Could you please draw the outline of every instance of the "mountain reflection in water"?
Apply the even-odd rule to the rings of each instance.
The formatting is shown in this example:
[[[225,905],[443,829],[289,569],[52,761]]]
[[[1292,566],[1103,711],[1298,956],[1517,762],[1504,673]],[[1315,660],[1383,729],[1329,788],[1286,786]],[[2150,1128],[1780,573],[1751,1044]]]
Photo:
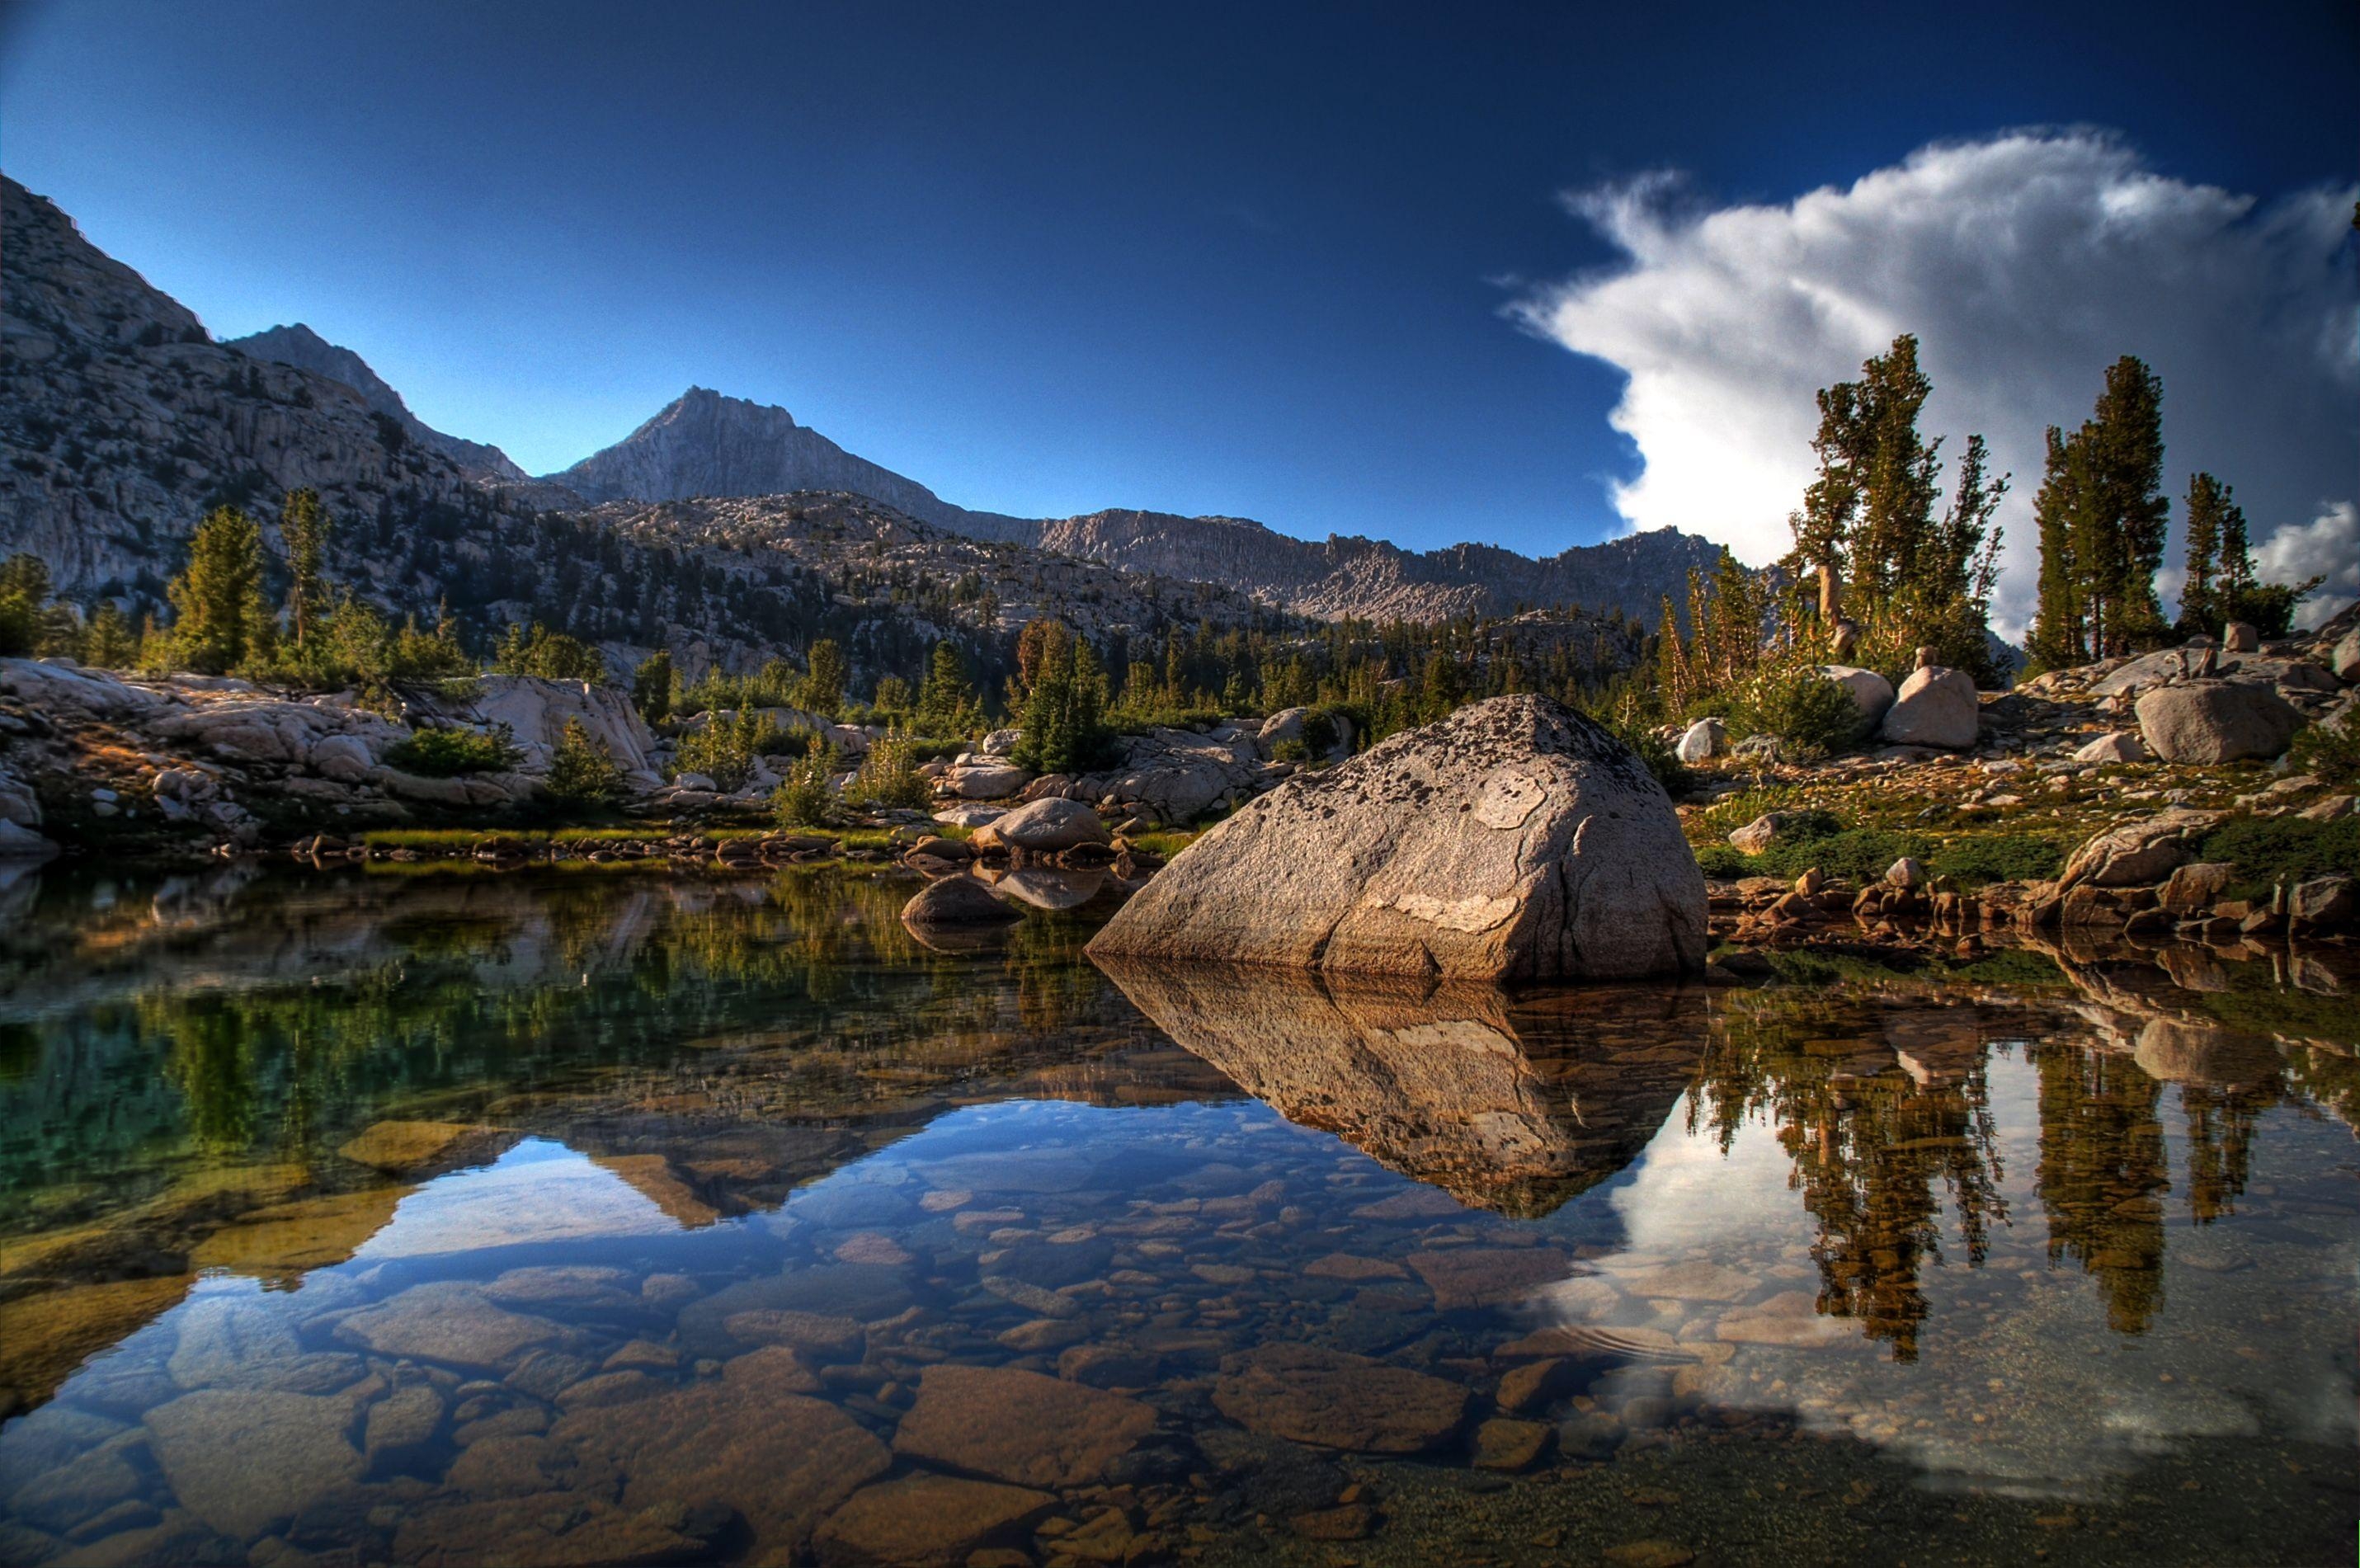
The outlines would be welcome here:
[[[934,952],[898,922],[909,882],[824,870],[712,882],[642,873],[288,877],[238,869],[158,885],[22,877],[0,899],[0,1561],[156,1563],[319,1552],[399,1562],[875,1559],[1014,1547],[1040,1559],[1276,1561],[1338,1539],[1364,1562],[1556,1561],[1629,1547],[1750,1562],[1774,1539],[1791,1560],[2314,1561],[2350,1537],[2356,1074],[2348,954],[2058,946],[1914,965],[1795,954],[1761,987],[1616,987],[1511,994],[1084,961],[1102,905],[1060,888],[977,953]],[[938,1533],[883,1542],[880,1519]]]

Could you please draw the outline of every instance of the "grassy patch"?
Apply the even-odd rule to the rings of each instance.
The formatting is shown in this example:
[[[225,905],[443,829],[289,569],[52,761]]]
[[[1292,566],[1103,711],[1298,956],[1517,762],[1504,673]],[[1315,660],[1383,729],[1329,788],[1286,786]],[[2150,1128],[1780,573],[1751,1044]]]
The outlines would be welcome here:
[[[1961,887],[1970,889],[1994,882],[2053,878],[2061,868],[2068,851],[2055,837],[2035,834],[1995,834],[1954,840],[1939,846],[1926,862],[1933,876],[1950,877]]]
[[[2349,817],[2332,822],[2315,822],[2289,815],[2268,819],[2235,818],[2208,834],[2201,847],[2201,857],[2207,862],[2225,862],[2236,867],[2236,877],[2226,897],[2267,897],[2271,884],[2281,879],[2292,884],[2336,872],[2360,877],[2360,817]]]
[[[1146,833],[1132,836],[1131,842],[1135,847],[1159,857],[1168,859],[1184,850],[1201,834],[1181,829]]]

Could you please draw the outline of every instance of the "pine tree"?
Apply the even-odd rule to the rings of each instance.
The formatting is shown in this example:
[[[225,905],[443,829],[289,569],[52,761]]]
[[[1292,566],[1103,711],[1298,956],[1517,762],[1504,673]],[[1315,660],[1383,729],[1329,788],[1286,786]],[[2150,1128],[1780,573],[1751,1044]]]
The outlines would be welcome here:
[[[2037,670],[2065,668],[2085,662],[2089,656],[2082,626],[2081,572],[2075,551],[2076,466],[2071,451],[2075,441],[2053,425],[2047,431],[2047,457],[2043,481],[2033,502],[2040,558],[2037,612],[2027,638],[2028,662]]]
[[[933,737],[965,736],[980,719],[978,696],[969,681],[957,648],[945,639],[935,644],[919,692],[915,723],[920,733]]]
[[[798,706],[832,719],[840,713],[850,671],[840,647],[832,639],[823,638],[811,645],[808,668],[798,691]]]
[[[553,751],[545,786],[548,794],[559,803],[577,807],[595,807],[608,804],[620,789],[620,771],[608,750],[590,735],[579,717],[568,719]]]
[[[82,662],[98,668],[115,670],[133,668],[138,660],[139,634],[114,601],[102,598],[92,611],[84,631]]]
[[[45,611],[50,592],[50,574],[43,558],[21,551],[0,562],[0,656],[26,656],[39,651],[45,626]]]
[[[2163,556],[2169,506],[2160,491],[2163,448],[2160,427],[2161,383],[2142,361],[2125,354],[2109,369],[2092,419],[2083,426],[2074,454],[2084,467],[2076,481],[2075,551],[2081,571],[2090,648],[2095,657],[2108,657],[2131,652],[2136,643],[2154,639],[2163,628],[2153,581]]]
[[[299,650],[307,648],[317,623],[326,607],[328,595],[322,567],[323,548],[333,525],[316,491],[307,486],[287,493],[279,522],[291,577],[287,606],[294,644]]]
[[[661,722],[671,712],[676,681],[672,659],[668,649],[659,648],[637,667],[633,676],[632,693],[634,704],[647,722],[653,724]]]
[[[2179,623],[2181,633],[2190,635],[2209,628],[2215,618],[2216,576],[2222,564],[2220,556],[2223,514],[2230,506],[2227,489],[2207,472],[2191,474],[2187,500],[2185,562]]]
[[[167,584],[167,598],[174,609],[173,652],[182,667],[200,673],[223,674],[245,662],[267,657],[270,649],[271,616],[263,595],[263,550],[259,527],[250,516],[235,507],[223,506],[207,515],[191,536],[187,569]]]

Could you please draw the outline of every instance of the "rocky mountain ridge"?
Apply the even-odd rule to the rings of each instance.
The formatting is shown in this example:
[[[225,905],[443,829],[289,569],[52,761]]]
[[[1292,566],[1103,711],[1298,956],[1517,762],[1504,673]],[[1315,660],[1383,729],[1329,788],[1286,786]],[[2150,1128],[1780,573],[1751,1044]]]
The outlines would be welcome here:
[[[452,436],[428,426],[412,413],[400,395],[352,350],[324,341],[306,324],[298,322],[225,341],[224,345],[255,359],[294,366],[344,384],[361,394],[364,403],[373,411],[393,419],[416,441],[452,459],[464,472],[497,482],[527,482],[530,478],[497,447]]]
[[[1440,620],[1459,615],[1510,614],[1522,607],[1574,604],[1649,617],[1666,595],[1681,603],[1689,569],[1710,570],[1718,560],[1717,545],[1674,530],[1636,535],[1536,560],[1502,548],[1470,543],[1418,553],[1380,539],[1334,535],[1320,542],[1297,539],[1250,519],[1116,508],[1065,518],[1032,519],[956,506],[917,482],[847,452],[780,408],[693,387],[627,438],[545,480],[595,503],[755,496],[803,489],[861,494],[951,532],[1031,547],[1172,578],[1207,582],[1313,618]]]

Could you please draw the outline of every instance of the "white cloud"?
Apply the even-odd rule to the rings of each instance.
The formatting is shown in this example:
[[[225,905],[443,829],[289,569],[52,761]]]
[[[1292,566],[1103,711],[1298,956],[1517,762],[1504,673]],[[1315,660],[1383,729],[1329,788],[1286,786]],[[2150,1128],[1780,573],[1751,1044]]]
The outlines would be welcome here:
[[[1514,311],[1533,332],[1621,368],[1631,378],[1612,423],[1635,441],[1645,466],[1615,497],[1633,528],[1678,527],[1720,539],[1754,564],[1777,557],[1791,542],[1786,523],[1810,475],[1815,389],[1847,376],[1900,332],[1917,332],[1934,390],[1925,423],[1954,453],[1971,430],[1984,434],[2016,486],[2000,517],[2010,541],[1996,620],[2013,633],[2029,614],[2037,562],[2029,517],[2048,427],[2086,418],[2108,365],[2125,352],[2145,358],[2164,379],[2168,484],[2177,503],[2191,471],[2209,470],[2234,487],[2267,561],[2284,532],[2319,540],[2286,550],[2351,550],[2353,528],[2321,526],[2350,513],[2360,463],[2360,290],[2355,290],[2349,218],[2360,187],[2310,191],[2268,201],[2156,174],[2118,139],[2080,131],[2017,134],[1923,148],[1897,166],[1780,204],[1699,206],[1672,176],[1655,175],[1569,197],[1568,203],[1624,254],[1620,264],[1532,294]]]
[[[2281,528],[2254,552],[2257,575],[2266,581],[2299,582],[2319,574],[2326,579],[2319,593],[2297,609],[2297,625],[2307,628],[2321,625],[2344,605],[2360,597],[2360,506],[2350,501],[2324,504],[2318,516],[2307,524]]]

